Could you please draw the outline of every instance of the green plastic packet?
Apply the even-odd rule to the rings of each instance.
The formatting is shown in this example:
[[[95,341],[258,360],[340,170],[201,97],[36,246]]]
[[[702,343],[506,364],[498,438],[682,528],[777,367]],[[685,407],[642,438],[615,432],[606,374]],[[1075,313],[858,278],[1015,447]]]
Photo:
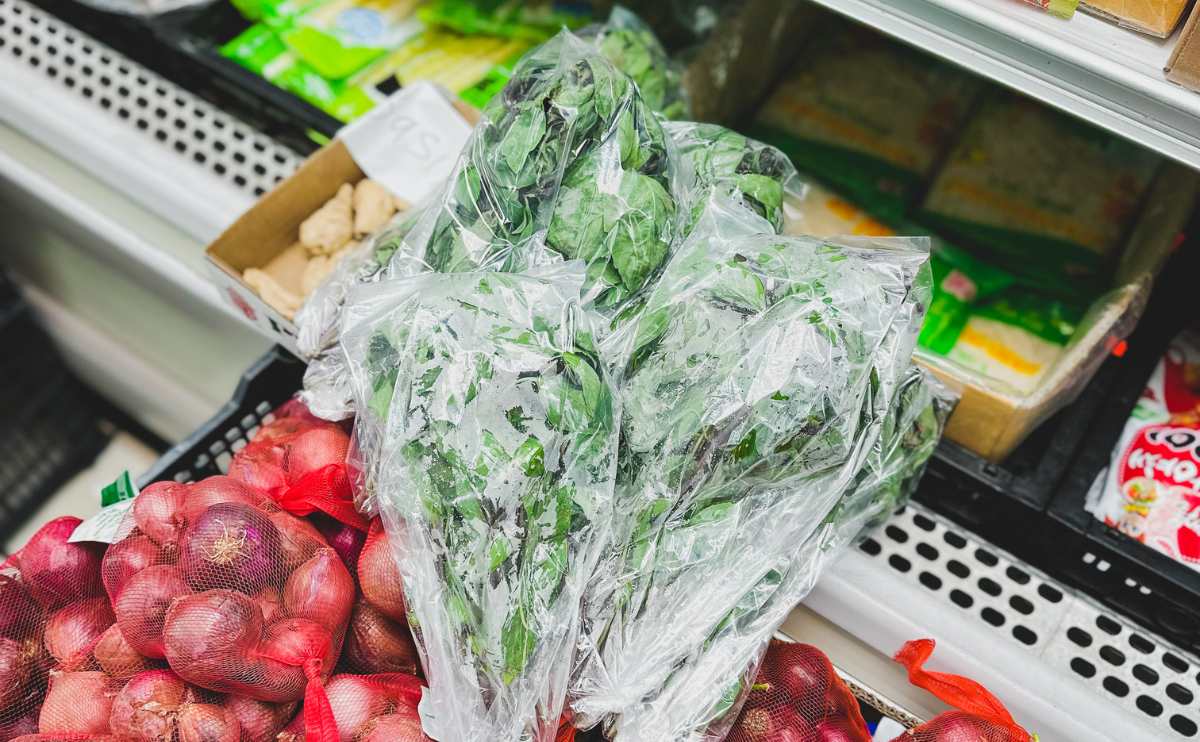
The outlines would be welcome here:
[[[483,35],[524,39],[535,42],[545,41],[563,28],[576,29],[591,21],[590,7],[576,3],[563,3],[556,0],[432,0],[420,7],[419,16],[426,24],[444,27],[466,35]]]
[[[1016,277],[975,258],[965,251],[939,242],[931,254],[931,268],[933,276],[933,295],[929,311],[921,330],[918,342],[922,347],[944,356],[952,350],[967,323],[974,306],[1013,285]]]
[[[280,33],[283,41],[299,58],[326,79],[341,80],[353,74],[420,31],[422,27],[413,15],[415,4],[414,0],[331,0],[316,5],[297,17],[292,25]]]
[[[317,5],[327,2],[329,0],[231,0],[231,5],[248,20],[264,23],[270,27],[278,29],[286,26],[291,23],[293,19]]]

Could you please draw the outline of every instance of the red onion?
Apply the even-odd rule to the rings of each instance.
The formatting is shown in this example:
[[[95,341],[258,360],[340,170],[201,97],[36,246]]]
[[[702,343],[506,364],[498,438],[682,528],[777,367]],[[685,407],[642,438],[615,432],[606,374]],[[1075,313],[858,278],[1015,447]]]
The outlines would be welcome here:
[[[110,730],[123,739],[133,742],[155,742],[159,740],[172,740],[176,727],[176,718],[182,706],[196,700],[196,691],[171,670],[148,670],[132,676],[113,701],[110,719]]]
[[[366,533],[354,527],[344,524],[329,516],[318,512],[308,517],[323,536],[328,545],[336,551],[349,571],[353,574],[357,574],[359,557],[366,540]]]
[[[62,734],[29,734],[14,738],[9,742],[78,742],[81,738],[79,734],[69,733]],[[87,740],[87,742],[120,742],[117,737],[104,734],[101,735],[89,734],[82,738]]]
[[[827,697],[831,688],[833,679],[830,673],[828,660],[820,650],[808,645],[787,645],[787,651],[778,650],[767,655],[758,682],[765,681],[788,700],[789,704],[807,718],[815,722],[824,718]]]
[[[212,476],[190,485],[188,497],[184,505],[184,512],[189,518],[202,513],[215,505],[222,503],[238,503],[250,506],[258,506],[263,503],[263,497],[240,482],[227,476]]]
[[[270,522],[274,524],[280,535],[281,556],[282,562],[280,566],[283,573],[290,573],[306,561],[319,549],[327,546],[324,538],[318,530],[308,521],[281,510],[277,510],[269,514]]]
[[[305,733],[304,716],[303,711],[299,711],[292,719],[285,728],[277,737],[277,742],[305,742]]]
[[[126,640],[118,625],[114,624],[107,629],[96,644],[93,653],[99,665],[110,677],[124,679],[150,667],[150,662],[136,651]]]
[[[82,600],[70,604],[60,609],[51,616],[46,626],[44,636],[45,647],[63,669],[68,670],[82,669],[89,661],[93,649],[103,633],[114,624],[114,617],[107,599],[102,597]]]
[[[239,678],[253,678],[249,672],[254,664],[252,657],[263,634],[262,612],[255,600],[239,592],[227,590],[212,590],[179,598],[167,610],[163,627],[163,640],[165,655],[169,663],[185,680],[201,687],[220,692],[242,692]],[[263,698],[253,695],[261,700],[298,700],[292,699]]]
[[[158,545],[146,535],[132,535],[109,547],[104,556],[101,568],[101,574],[104,586],[110,600],[115,601],[125,583],[135,574],[146,568],[162,561]]]
[[[171,480],[153,483],[142,490],[134,500],[132,510],[134,520],[140,531],[157,544],[166,548],[174,549],[179,535],[184,525],[181,513],[182,504],[188,496],[188,486]]]
[[[230,710],[220,705],[195,703],[185,705],[178,715],[178,742],[239,742],[241,737],[238,721]]]
[[[324,689],[331,705],[339,734],[339,742],[353,742],[360,728],[372,719],[387,714],[391,709],[391,703],[383,688],[366,677],[354,675],[337,675],[330,679]]]
[[[165,615],[174,600],[191,592],[179,569],[170,565],[157,565],[146,568],[127,581],[114,605],[117,625],[132,648],[144,656],[157,659],[164,658],[163,635],[163,623]]]
[[[258,655],[269,664],[276,689],[271,692],[272,698],[265,698],[260,694],[247,693],[260,699],[277,701],[300,700],[303,694],[303,684],[306,679],[304,666],[313,662],[321,678],[327,678],[331,674],[336,658],[333,635],[321,624],[308,619],[296,618],[277,619],[266,628]]]
[[[50,611],[75,600],[103,594],[100,578],[100,565],[103,554],[103,545],[89,542],[69,543],[68,539],[82,521],[77,518],[64,516],[48,522],[34,534],[26,545],[13,555],[13,559],[20,571],[22,579],[34,599]]]
[[[286,471],[290,482],[295,482],[307,474],[330,465],[345,463],[347,451],[350,441],[348,435],[335,425],[327,424],[304,432],[292,440],[288,450]]]
[[[355,593],[354,581],[338,556],[332,549],[326,547],[319,550],[312,557],[293,572],[286,582],[283,593],[283,609],[289,617],[310,619],[321,624],[335,637],[341,637],[348,622]]]
[[[378,518],[371,522],[371,528],[359,559],[358,570],[359,583],[364,597],[372,606],[394,621],[406,622],[407,615],[400,572],[389,543],[389,538]]]
[[[863,742],[864,738],[861,732],[857,730],[843,719],[829,719],[820,723],[816,729],[816,739],[820,742]],[[950,740],[955,739],[950,736]]]
[[[49,687],[39,715],[39,733],[44,734],[108,734],[110,713],[117,688],[114,681],[102,672],[97,671],[52,673],[49,682]]]
[[[273,494],[287,486],[287,479],[283,466],[284,451],[269,445],[259,445],[251,443],[235,455],[230,465],[228,476],[239,481],[260,492],[267,494]]]
[[[240,729],[242,742],[261,742],[275,739],[296,711],[296,703],[277,704],[267,703],[239,695],[229,695],[225,702],[225,706],[233,715],[237,721]]]
[[[0,637],[18,639],[27,637],[43,624],[44,613],[40,606],[35,602],[25,586],[18,580],[10,575],[0,574]]]
[[[35,660],[27,644],[13,639],[3,638],[0,642],[0,715],[4,715],[11,709],[16,708],[16,704],[24,699],[36,673]]]
[[[420,663],[417,649],[407,627],[389,619],[362,599],[355,602],[346,635],[343,659],[351,669],[366,674],[400,672],[414,675],[420,673]]]
[[[187,581],[197,590],[229,588],[252,594],[282,576],[279,531],[262,510],[242,503],[226,502],[212,505],[195,519],[184,532],[180,541],[180,566]]]
[[[23,708],[28,709],[15,718],[9,719],[5,718],[0,724],[0,740],[11,740],[25,736],[37,735],[39,710],[41,699],[40,695],[35,698],[29,698],[22,704],[15,707],[9,706],[5,708],[4,713],[0,713],[0,717],[13,713],[18,709]]]
[[[419,717],[415,712],[409,714],[397,713],[380,716],[371,720],[359,728],[356,742],[425,742],[431,739],[424,734]]]

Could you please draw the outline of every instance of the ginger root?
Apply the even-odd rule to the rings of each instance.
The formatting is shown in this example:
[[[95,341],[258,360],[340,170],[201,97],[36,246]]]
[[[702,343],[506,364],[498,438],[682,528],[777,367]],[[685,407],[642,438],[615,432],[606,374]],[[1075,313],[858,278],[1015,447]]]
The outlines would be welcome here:
[[[382,185],[365,177],[355,186],[353,194],[354,235],[362,236],[373,233],[385,225],[395,211],[392,196]]]
[[[243,279],[247,285],[254,289],[267,304],[273,307],[290,320],[303,304],[303,299],[279,284],[272,276],[257,268],[248,268],[243,273]]]
[[[336,252],[330,255],[320,255],[309,258],[301,277],[301,290],[307,298],[320,284],[324,279],[332,273],[338,262],[351,252],[361,243],[352,239]]]
[[[316,255],[333,253],[345,245],[352,238],[354,226],[353,206],[354,188],[348,184],[343,184],[335,196],[301,223],[299,232],[300,240],[310,254]]]

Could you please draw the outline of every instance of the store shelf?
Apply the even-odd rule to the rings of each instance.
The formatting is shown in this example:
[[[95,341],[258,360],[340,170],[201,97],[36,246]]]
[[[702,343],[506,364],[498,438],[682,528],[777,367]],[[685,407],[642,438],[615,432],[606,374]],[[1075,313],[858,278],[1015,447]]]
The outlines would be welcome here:
[[[1200,169],[1200,95],[1170,83],[1162,71],[1176,39],[1158,40],[1079,12],[1070,20],[1062,20],[1016,0],[815,0],[821,4],[950,61],[1191,166]]]
[[[1200,739],[1195,699],[1200,696],[1200,660],[1077,594],[984,541],[917,506],[911,506],[826,573],[806,601],[806,606],[879,652],[892,654],[908,639],[929,636],[938,641],[933,668],[967,675],[982,683],[1002,698],[1018,721],[1047,740],[1131,741]]]

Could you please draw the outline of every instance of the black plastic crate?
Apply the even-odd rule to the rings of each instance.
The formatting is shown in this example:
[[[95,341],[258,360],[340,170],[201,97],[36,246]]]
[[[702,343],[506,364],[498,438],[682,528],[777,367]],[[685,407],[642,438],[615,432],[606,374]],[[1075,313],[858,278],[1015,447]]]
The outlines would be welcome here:
[[[290,398],[301,388],[305,365],[281,347],[276,345],[244,373],[231,399],[208,421],[185,439],[162,455],[149,470],[139,478],[139,486],[143,487],[155,481],[168,480],[187,482],[224,473],[228,468],[232,455],[246,444],[271,411]]]
[[[915,498],[1076,589],[1185,648],[1200,652],[1200,574],[1104,525],[1085,509],[1086,494],[1109,460],[1130,413],[1172,336],[1200,318],[1190,297],[1194,290],[1190,283],[1200,267],[1200,243],[1194,242],[1174,257],[1164,273],[1145,314],[1122,357],[1109,359],[1076,402],[1039,429],[1009,460],[997,465],[988,463],[951,444],[942,444]]]
[[[10,282],[0,274],[0,346],[6,349],[0,357],[0,536],[5,541],[48,498],[68,480],[91,463],[111,438],[101,421],[102,402],[67,370],[49,337],[36,321],[30,309]]]

